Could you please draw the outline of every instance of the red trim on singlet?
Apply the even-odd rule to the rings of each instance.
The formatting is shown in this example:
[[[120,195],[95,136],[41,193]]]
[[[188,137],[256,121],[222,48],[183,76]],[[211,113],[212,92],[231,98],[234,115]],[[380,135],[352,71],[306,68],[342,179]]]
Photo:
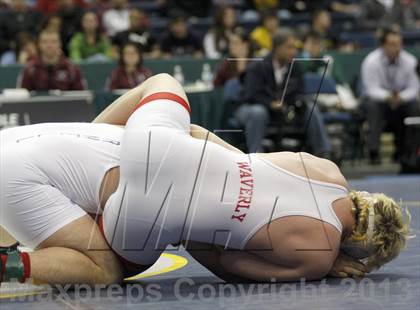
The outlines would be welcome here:
[[[4,273],[5,273],[6,265],[7,260],[8,256],[4,254],[0,254],[0,261],[1,259],[0,265],[1,269],[0,267],[0,283],[2,282]]]
[[[21,282],[23,282],[30,277],[30,269],[31,271],[30,264],[30,258],[28,253],[26,252],[21,252],[20,254],[21,258],[24,268],[24,273],[23,278]]]
[[[147,265],[138,264],[130,261],[126,259],[120,255],[115,251],[112,248],[106,239],[103,227],[103,217],[101,214],[98,219],[98,223],[99,229],[103,236],[106,242],[110,248],[115,254],[118,258],[126,264],[132,267],[137,268],[143,268]]]
[[[147,103],[155,100],[164,99],[174,101],[180,104],[187,110],[190,115],[191,113],[191,109],[188,103],[181,97],[175,94],[168,92],[158,92],[153,94],[152,94],[142,99],[139,104],[135,107],[132,113],[134,113],[138,108]]]

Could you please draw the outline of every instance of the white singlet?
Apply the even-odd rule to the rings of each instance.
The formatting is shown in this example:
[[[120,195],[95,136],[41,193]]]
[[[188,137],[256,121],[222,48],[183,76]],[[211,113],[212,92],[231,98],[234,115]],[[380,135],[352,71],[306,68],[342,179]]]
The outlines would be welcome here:
[[[99,192],[103,177],[108,170],[119,165],[120,141],[124,130],[116,126],[103,124],[81,123],[49,123],[11,128],[0,132],[0,224],[16,239],[26,246],[34,248],[62,227],[88,213],[100,212],[100,201]]]
[[[145,265],[153,264],[167,245],[186,240],[198,241],[241,250],[256,231],[271,221],[280,217],[294,215],[308,216],[332,224],[341,232],[342,226],[331,206],[333,201],[347,196],[347,189],[338,185],[306,179],[278,167],[256,154],[240,154],[213,143],[191,137],[190,126],[189,106],[183,99],[175,95],[166,93],[156,93],[142,100],[138,107],[128,120],[121,145],[120,183],[117,190],[107,202],[103,215],[102,224],[105,237],[114,251],[126,260],[134,264]]]

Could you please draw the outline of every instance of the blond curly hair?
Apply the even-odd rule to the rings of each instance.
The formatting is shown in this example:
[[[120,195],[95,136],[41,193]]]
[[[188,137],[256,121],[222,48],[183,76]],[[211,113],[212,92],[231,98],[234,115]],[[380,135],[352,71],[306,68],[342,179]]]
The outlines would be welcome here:
[[[391,198],[382,193],[371,193],[355,191],[351,191],[349,195],[355,206],[356,220],[356,225],[349,238],[360,243],[364,246],[368,246],[368,241],[375,249],[374,254],[367,258],[367,265],[375,269],[397,257],[401,251],[406,246],[406,242],[409,237],[409,228],[411,217],[408,209],[404,209]],[[368,240],[366,232],[368,228],[369,208],[374,208],[374,228],[371,240]]]

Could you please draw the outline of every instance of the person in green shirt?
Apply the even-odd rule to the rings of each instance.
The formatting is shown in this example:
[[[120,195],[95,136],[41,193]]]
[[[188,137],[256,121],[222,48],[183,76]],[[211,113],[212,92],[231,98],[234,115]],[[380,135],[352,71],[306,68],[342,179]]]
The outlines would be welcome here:
[[[69,44],[69,55],[72,61],[76,62],[85,61],[103,61],[112,58],[111,44],[106,36],[100,32],[98,18],[94,12],[88,11],[83,14],[81,22],[82,28],[82,32],[75,33]]]

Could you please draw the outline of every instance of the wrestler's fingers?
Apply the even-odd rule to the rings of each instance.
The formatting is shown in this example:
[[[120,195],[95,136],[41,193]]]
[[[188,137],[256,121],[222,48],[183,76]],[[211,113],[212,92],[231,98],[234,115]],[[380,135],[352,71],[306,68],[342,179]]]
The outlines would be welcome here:
[[[346,265],[343,269],[344,273],[345,271],[349,276],[351,275],[353,276],[364,277],[365,275],[366,274],[362,271],[358,270],[358,269],[347,266]]]
[[[370,272],[371,270],[372,269],[359,260],[344,254],[340,254],[342,260],[342,264],[345,266],[350,266],[354,268],[356,268],[363,271],[364,272]]]
[[[347,273],[336,269],[332,269],[329,273],[328,275],[332,277],[340,278],[344,278],[349,276],[348,275]]]
[[[329,274],[333,277],[341,278],[345,278],[349,276],[346,272],[345,272],[339,271],[341,272],[333,272]]]
[[[352,268],[362,271],[365,273],[366,273],[370,272],[370,268],[364,264],[358,261],[351,261],[346,264],[347,265]]]

